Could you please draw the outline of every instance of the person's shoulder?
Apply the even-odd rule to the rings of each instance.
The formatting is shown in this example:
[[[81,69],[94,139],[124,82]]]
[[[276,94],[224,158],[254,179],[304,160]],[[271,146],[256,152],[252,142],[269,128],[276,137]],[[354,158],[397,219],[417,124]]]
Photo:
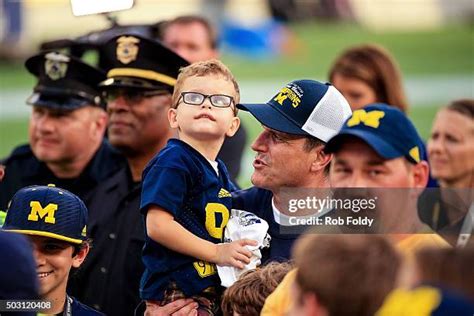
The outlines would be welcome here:
[[[174,161],[185,161],[189,158],[190,152],[188,147],[191,147],[178,139],[170,139],[165,147],[157,154],[153,160],[159,163],[171,163]]]
[[[196,150],[189,145],[182,141],[178,139],[170,139],[165,147],[149,162],[148,167],[155,166],[180,169],[184,170],[193,169],[199,165],[198,161],[201,162],[199,154]]]
[[[97,152],[96,155],[106,162],[110,162],[112,160],[117,163],[124,164],[126,163],[126,160],[123,154],[109,143],[108,140],[104,139]]]
[[[397,242],[396,246],[399,251],[404,255],[412,255],[419,250],[425,248],[451,248],[450,244],[439,235],[435,233],[430,231],[428,227],[426,227],[427,230],[423,233],[413,234]]]
[[[232,195],[232,207],[236,209],[240,209],[248,211],[253,213],[261,217],[266,211],[266,209],[271,210],[271,202],[273,195],[271,191],[264,189],[256,187],[252,187],[247,189],[235,191],[231,193]]]
[[[33,153],[29,144],[24,144],[14,148],[9,156],[4,159],[0,160],[0,164],[8,165],[18,163],[26,163],[29,159],[33,158],[36,159]]]
[[[98,311],[88,306],[83,304],[73,297],[71,297],[72,301],[71,305],[71,309],[72,315],[79,316],[105,316],[105,314]]]
[[[261,188],[255,187],[255,186],[249,188],[232,192],[232,195],[234,199],[242,199],[248,202],[252,201],[256,203],[261,203],[267,201],[271,201],[271,199],[273,195],[271,191]]]

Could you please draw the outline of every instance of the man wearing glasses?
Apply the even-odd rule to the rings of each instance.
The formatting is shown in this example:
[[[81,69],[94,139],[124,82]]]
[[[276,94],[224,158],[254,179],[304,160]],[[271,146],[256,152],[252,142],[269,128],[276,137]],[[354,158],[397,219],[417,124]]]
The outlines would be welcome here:
[[[101,47],[101,53],[108,68],[107,77],[99,86],[107,103],[107,110],[109,121],[107,130],[110,143],[124,155],[128,162],[128,166],[105,181],[95,190],[92,203],[89,207],[88,232],[94,243],[88,259],[77,273],[77,277],[71,279],[69,292],[83,302],[109,315],[133,315],[135,307],[139,304],[139,283],[143,268],[141,260],[141,252],[144,242],[144,226],[139,211],[141,191],[141,173],[151,158],[162,149],[173,135],[166,115],[171,105],[171,94],[180,68],[189,65],[186,61],[158,42],[133,35],[124,34],[113,38]]]

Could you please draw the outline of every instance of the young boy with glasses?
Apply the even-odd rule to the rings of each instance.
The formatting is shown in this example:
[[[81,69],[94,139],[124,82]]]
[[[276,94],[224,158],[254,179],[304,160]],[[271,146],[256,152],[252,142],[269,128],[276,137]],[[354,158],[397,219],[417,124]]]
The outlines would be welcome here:
[[[166,147],[149,163],[143,174],[143,188],[140,208],[145,217],[147,238],[143,251],[143,259],[145,271],[141,281],[140,294],[147,307],[145,315],[154,315],[158,313],[159,307],[182,298],[192,298],[196,303],[194,313],[200,315],[214,315],[218,310],[220,293],[220,283],[215,264],[233,266],[239,268],[250,262],[251,252],[244,246],[257,244],[253,241],[244,239],[230,243],[222,243],[223,232],[230,215],[232,185],[224,165],[216,157],[226,136],[230,137],[234,135],[240,125],[236,105],[239,101],[239,87],[228,67],[216,60],[195,63],[182,69],[177,81],[173,95],[173,106],[167,114],[171,127],[177,130],[179,139],[170,139]]]

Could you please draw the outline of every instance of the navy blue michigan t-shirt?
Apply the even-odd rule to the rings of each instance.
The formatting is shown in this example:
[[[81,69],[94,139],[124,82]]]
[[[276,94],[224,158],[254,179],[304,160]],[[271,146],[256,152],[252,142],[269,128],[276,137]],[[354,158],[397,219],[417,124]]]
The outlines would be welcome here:
[[[218,160],[218,175],[207,159],[189,145],[177,139],[171,139],[166,146],[150,162],[143,173],[143,185],[141,201],[141,212],[145,217],[150,206],[158,206],[169,212],[179,224],[192,233],[199,237],[214,243],[221,243],[224,229],[228,221],[232,202],[230,192],[233,187],[224,164]],[[142,299],[149,300],[162,300],[165,291],[170,282],[175,282],[180,290],[188,296],[197,295],[207,288],[213,286],[218,286],[220,282],[215,265],[197,259],[171,250],[154,241],[147,236],[143,252],[143,261],[146,268],[141,280],[140,293]]]

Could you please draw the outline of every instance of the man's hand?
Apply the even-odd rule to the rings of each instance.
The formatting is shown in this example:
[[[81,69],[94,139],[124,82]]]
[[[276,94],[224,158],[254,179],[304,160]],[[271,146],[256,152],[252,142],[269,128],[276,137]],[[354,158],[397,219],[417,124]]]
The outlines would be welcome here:
[[[242,239],[229,243],[225,243],[216,245],[216,260],[213,262],[221,266],[233,266],[240,269],[244,268],[246,264],[250,263],[250,259],[252,256],[252,252],[245,248],[245,245],[256,246],[258,241],[246,239]]]
[[[146,309],[144,316],[188,316],[186,315],[197,316],[198,314],[197,310],[198,306],[198,303],[191,299],[180,299],[175,301],[174,301],[163,306],[159,306],[158,304],[148,303],[147,302]]]

